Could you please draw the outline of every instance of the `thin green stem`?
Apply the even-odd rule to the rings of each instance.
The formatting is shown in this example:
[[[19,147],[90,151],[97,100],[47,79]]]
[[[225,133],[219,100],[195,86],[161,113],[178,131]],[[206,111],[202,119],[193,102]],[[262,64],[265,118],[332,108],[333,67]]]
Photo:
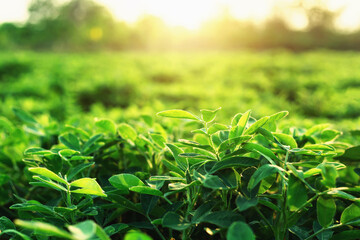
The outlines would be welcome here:
[[[319,230],[305,239],[303,240],[309,240],[313,238],[317,235],[326,230],[328,230],[336,228],[343,226],[344,226],[344,225],[340,223],[340,224],[333,225],[329,227],[325,228],[323,228]]]
[[[68,207],[71,207],[72,205],[71,196],[70,187],[71,187],[69,183],[67,185],[66,199],[66,203]],[[71,221],[73,225],[75,222],[75,217],[74,212],[71,212],[70,215]]]
[[[281,177],[280,189],[279,193],[280,191],[282,194],[282,198],[280,198],[278,203],[280,207],[281,205],[281,211],[276,220],[276,229],[274,229],[275,237],[276,240],[283,240],[286,234],[287,230],[287,218],[288,220],[287,211],[287,185],[285,177]],[[285,159],[281,167],[282,166],[285,170],[287,166],[287,162],[289,158],[289,151],[286,151],[286,154]]]
[[[262,213],[256,205],[254,208],[256,211],[261,217],[264,221],[270,228],[273,233],[275,233],[274,230],[273,226],[268,220]]]
[[[166,239],[155,224],[153,224],[151,219],[147,214],[146,216],[147,218],[150,223],[151,223],[155,230],[162,240],[166,240]]]
[[[306,202],[300,206],[297,210],[290,215],[289,219],[293,219],[291,218],[295,217],[295,215],[302,211],[304,207],[305,208],[307,206],[313,201],[321,194],[317,193],[315,195]]]

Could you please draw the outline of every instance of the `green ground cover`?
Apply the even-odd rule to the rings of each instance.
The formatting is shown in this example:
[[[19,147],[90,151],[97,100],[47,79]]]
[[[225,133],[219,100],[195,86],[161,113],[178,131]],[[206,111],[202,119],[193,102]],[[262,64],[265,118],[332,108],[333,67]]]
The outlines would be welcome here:
[[[254,109],[255,117],[283,110],[291,111],[290,118],[313,119],[328,119],[335,122],[350,120],[343,125],[348,125],[352,122],[358,122],[360,109],[360,72],[359,68],[360,58],[357,53],[320,51],[297,54],[279,51],[272,52],[202,53],[120,53],[68,54],[42,53],[0,53],[0,95],[3,105],[1,112],[7,112],[6,106],[17,106],[36,114],[49,113],[56,119],[63,120],[81,111],[99,113],[98,109],[103,109],[107,112],[112,109],[139,109],[152,114],[158,111],[169,108],[177,108],[194,110],[202,108],[216,108],[222,105],[225,117],[229,117],[235,112]],[[136,110],[132,113],[136,115]]]
[[[18,52],[0,54],[0,237],[6,239],[78,239],[177,239],[307,239],[360,239],[359,171],[360,149],[359,143],[360,87],[360,57],[356,53],[319,51],[298,54],[280,51],[267,52],[209,53],[93,53],[79,54]],[[188,110],[164,111],[172,108]]]

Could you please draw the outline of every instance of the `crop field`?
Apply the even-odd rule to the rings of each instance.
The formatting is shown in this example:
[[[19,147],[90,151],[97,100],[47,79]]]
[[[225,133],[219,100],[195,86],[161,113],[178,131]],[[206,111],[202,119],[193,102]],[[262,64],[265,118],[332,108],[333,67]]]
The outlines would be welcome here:
[[[314,51],[299,53],[276,50],[260,52],[242,51],[234,52],[160,53],[156,52],[90,53],[1,52],[0,60],[0,239],[48,240],[57,239],[83,240],[108,239],[143,240],[217,239],[238,240],[268,239],[333,240],[360,239],[360,127],[360,55],[354,52]]]

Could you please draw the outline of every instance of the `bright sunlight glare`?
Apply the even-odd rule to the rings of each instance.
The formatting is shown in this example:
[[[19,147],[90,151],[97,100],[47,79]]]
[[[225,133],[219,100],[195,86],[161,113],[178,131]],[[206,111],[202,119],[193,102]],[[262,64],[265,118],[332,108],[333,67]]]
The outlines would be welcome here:
[[[110,8],[115,16],[128,22],[135,22],[141,15],[150,14],[159,17],[169,26],[181,26],[190,29],[196,29],[200,27],[203,22],[217,16],[225,11],[227,11],[234,16],[241,19],[247,19],[251,18],[256,20],[268,15],[272,8],[273,0],[254,0],[250,1],[228,0],[170,0],[151,0],[153,1],[145,0],[129,1],[97,0]]]
[[[205,0],[134,0],[96,0],[109,8],[117,18],[130,22],[136,22],[142,15],[147,14],[156,16],[162,19],[168,26],[181,26],[190,29],[196,29],[200,27],[202,23],[217,16],[226,12],[239,19],[245,20],[262,21],[269,17],[276,8],[282,10],[290,23],[293,27],[300,28],[306,27],[305,16],[293,11],[289,17],[286,8],[296,4],[297,0]],[[324,1],[329,9],[341,9],[341,13],[336,23],[338,27],[351,30],[360,26],[360,14],[358,14],[360,7],[360,0],[327,0]]]
[[[282,10],[285,14],[286,18],[293,27],[300,28],[306,27],[307,22],[305,16],[298,12],[290,12],[287,14],[287,8],[300,0],[202,0],[95,0],[109,9],[117,19],[131,23],[135,22],[145,14],[152,15],[159,17],[169,26],[181,26],[190,29],[197,29],[206,21],[226,12],[239,19],[258,21],[266,20],[276,8]],[[344,29],[354,30],[360,26],[360,0],[327,0],[324,1],[329,9],[341,9],[341,13],[336,22],[337,26]],[[27,18],[27,8],[32,0],[12,0],[10,1],[0,0],[0,22],[24,22]],[[57,2],[65,2],[70,0],[57,0]]]

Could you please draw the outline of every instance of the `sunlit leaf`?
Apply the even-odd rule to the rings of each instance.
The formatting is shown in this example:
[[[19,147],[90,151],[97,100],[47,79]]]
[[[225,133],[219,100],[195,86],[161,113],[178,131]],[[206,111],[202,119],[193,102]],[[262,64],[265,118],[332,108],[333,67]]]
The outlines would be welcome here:
[[[32,168],[29,168],[28,170],[33,173],[43,176],[44,176],[55,181],[65,184],[67,184],[67,182],[62,178],[58,176],[58,175],[51,171],[46,168],[40,167],[36,167]]]
[[[231,224],[227,232],[226,239],[229,240],[255,240],[255,235],[249,225],[241,221],[239,221]]]
[[[75,193],[79,193],[93,195],[102,196],[106,197],[106,195],[100,186],[96,181],[95,179],[91,178],[81,178],[70,183],[71,187],[78,187],[81,189],[72,190],[71,192]]]
[[[157,113],[158,116],[172,118],[188,119],[195,120],[199,120],[199,117],[198,117],[194,115],[189,112],[182,110],[175,109],[173,110],[168,110]]]
[[[335,202],[333,198],[325,198],[320,196],[317,201],[317,206],[316,204],[317,212],[317,218],[319,223],[323,228],[327,228],[333,221],[336,211],[336,206]]]
[[[135,141],[137,137],[137,133],[134,128],[130,126],[131,125],[124,123],[122,123],[118,125],[118,130],[121,137],[127,140]]]
[[[116,125],[112,120],[108,119],[100,119],[95,122],[95,126],[96,126],[101,129],[101,130],[105,132],[109,132],[113,134],[117,133],[116,132]]]

